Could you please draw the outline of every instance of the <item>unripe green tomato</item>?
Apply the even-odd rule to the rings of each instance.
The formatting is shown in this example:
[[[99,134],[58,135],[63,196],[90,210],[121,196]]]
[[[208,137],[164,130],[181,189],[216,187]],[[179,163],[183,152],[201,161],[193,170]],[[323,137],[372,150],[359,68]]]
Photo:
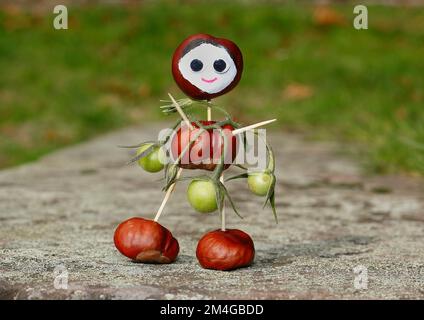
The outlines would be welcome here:
[[[164,167],[164,165],[165,155],[163,151],[159,146],[155,146],[152,152],[138,161],[138,163],[145,171],[153,173],[156,172],[161,171]],[[137,151],[137,155],[141,154],[144,151],[149,148],[152,144],[153,143],[149,143],[142,145]]]
[[[248,180],[248,186],[251,192],[259,196],[263,196],[267,195],[267,193],[270,187],[272,182],[272,178],[270,174],[262,172],[257,172],[259,173],[250,173],[247,180]]]
[[[217,205],[215,187],[214,183],[210,181],[200,180],[193,180],[189,185],[187,190],[187,194],[188,200],[191,206],[197,211],[203,213],[209,213],[214,211],[217,209]]]

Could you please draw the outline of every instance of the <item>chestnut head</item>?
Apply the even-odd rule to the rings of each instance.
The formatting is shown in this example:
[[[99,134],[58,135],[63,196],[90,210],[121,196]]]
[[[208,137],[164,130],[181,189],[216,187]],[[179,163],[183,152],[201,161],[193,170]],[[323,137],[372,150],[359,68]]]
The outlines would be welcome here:
[[[185,39],[178,47],[174,53],[172,61],[172,70],[173,76],[177,84],[183,92],[192,98],[199,100],[209,100],[213,98],[224,94],[234,88],[240,80],[243,69],[243,62],[242,53],[235,43],[227,39],[217,38],[207,34],[195,34]]]

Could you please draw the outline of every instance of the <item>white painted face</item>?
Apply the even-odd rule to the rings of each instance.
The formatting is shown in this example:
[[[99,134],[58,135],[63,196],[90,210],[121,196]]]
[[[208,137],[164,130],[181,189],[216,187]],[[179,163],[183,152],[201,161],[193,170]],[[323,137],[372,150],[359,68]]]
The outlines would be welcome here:
[[[178,64],[178,67],[183,77],[193,85],[204,92],[211,94],[220,92],[232,83],[237,74],[237,69],[233,60],[227,51],[227,50],[222,47],[213,45],[208,43],[204,43],[194,48],[181,58]]]

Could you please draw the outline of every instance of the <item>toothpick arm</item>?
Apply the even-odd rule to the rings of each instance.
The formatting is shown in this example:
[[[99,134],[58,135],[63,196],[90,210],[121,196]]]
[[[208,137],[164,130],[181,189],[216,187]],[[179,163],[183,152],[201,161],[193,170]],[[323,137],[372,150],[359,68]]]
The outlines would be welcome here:
[[[243,132],[254,129],[258,127],[266,125],[276,121],[278,119],[271,119],[273,120],[268,120],[264,121],[254,124],[244,127],[234,130],[232,132],[233,135],[236,135]]]
[[[191,123],[184,112],[183,111],[181,107],[180,107],[178,103],[169,92],[168,94],[173,104],[183,120],[190,129],[193,130],[193,125],[192,127]]]

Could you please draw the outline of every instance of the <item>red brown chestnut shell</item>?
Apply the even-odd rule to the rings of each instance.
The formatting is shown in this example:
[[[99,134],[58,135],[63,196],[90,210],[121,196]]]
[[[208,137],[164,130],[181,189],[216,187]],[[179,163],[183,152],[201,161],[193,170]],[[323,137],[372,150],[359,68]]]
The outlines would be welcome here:
[[[218,130],[211,129],[202,133],[191,145],[181,158],[178,166],[185,169],[199,169],[211,171],[215,169],[217,165],[220,161],[224,146],[222,137]],[[171,151],[172,159],[174,160],[178,159],[181,154],[189,145],[191,140],[194,139],[199,132],[199,126],[192,121],[193,131],[186,126],[180,127],[173,137],[171,143]],[[231,132],[235,128],[230,125],[224,125],[222,128],[227,139],[227,151],[224,157],[225,161],[224,169],[228,169],[235,159],[237,154],[237,137],[231,134]],[[199,121],[204,126],[209,126],[215,123],[215,121]],[[203,154],[202,147],[204,143],[209,145],[207,146],[208,154]]]
[[[179,246],[178,241],[174,238],[169,230],[158,223],[156,221],[135,217],[122,222],[115,231],[114,236],[114,242],[117,249],[125,256],[137,262],[165,264],[175,261],[179,251]]]
[[[196,254],[198,261],[203,268],[210,269],[227,271],[251,265],[254,259],[255,252],[253,240],[251,238],[247,233],[237,229],[228,229],[224,231],[220,230],[212,231],[204,235],[200,240],[197,247]]]
[[[241,78],[243,67],[243,60],[241,51],[235,43],[227,39],[222,38],[218,38],[208,34],[195,34],[186,38],[177,48],[174,53],[172,61],[172,73],[175,81],[181,90],[190,97],[197,100],[208,100],[224,94],[233,89],[239,82]],[[218,92],[214,93],[208,93],[203,91],[195,86],[183,77],[179,69],[178,64],[180,60],[188,49],[193,49],[198,45],[203,43],[208,43],[225,48],[233,60],[238,71],[236,76],[229,86]]]

